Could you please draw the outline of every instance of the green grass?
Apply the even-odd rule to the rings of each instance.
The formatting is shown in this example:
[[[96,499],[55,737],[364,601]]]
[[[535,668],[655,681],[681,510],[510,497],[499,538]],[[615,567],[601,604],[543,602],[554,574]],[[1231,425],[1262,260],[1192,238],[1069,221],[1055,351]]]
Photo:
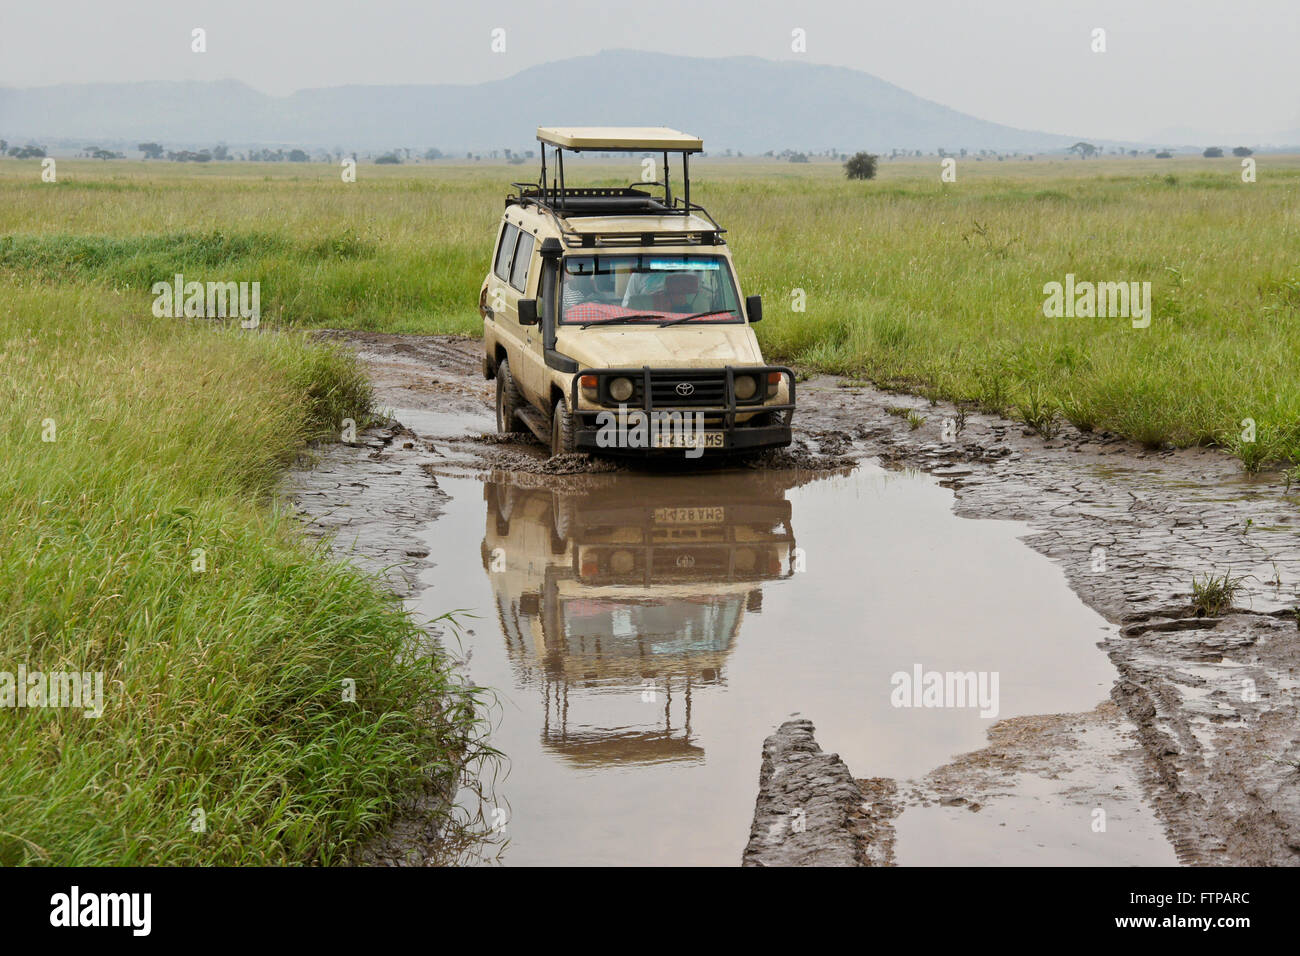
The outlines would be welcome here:
[[[1232,608],[1239,594],[1244,590],[1245,576],[1231,577],[1230,570],[1218,576],[1208,572],[1202,577],[1194,577],[1192,584],[1192,607],[1197,616],[1218,617],[1222,612]]]
[[[1250,469],[1300,460],[1300,235],[1296,227],[1300,158],[1260,156],[1258,183],[1241,184],[1239,163],[1231,158],[992,161],[958,160],[958,182],[940,184],[937,161],[882,162],[877,181],[845,181],[838,164],[705,160],[696,164],[693,192],[727,228],[745,292],[765,295],[767,319],[758,329],[767,357],[1021,418],[1046,434],[1066,420],[1084,429],[1111,430],[1153,446],[1215,444],[1237,455]],[[478,332],[475,306],[508,182],[532,171],[504,165],[363,166],[356,184],[343,184],[333,166],[224,163],[201,168],[164,163],[61,161],[59,184],[41,184],[37,163],[0,160],[0,270],[19,283],[90,282],[148,302],[148,284],[182,271],[190,280],[261,280],[264,317],[292,323],[412,332]],[[1154,318],[1146,329],[1119,318],[1045,319],[1043,285],[1071,274],[1088,280],[1151,282]],[[608,184],[636,179],[639,166],[577,163],[573,181]],[[1257,422],[1257,439],[1250,448],[1238,439],[1245,417]],[[794,289],[806,292],[806,312],[791,311]]]
[[[219,331],[200,323],[154,319],[139,298],[77,283],[32,282],[22,274],[0,285],[0,416],[6,448],[0,472],[0,670],[103,672],[106,712],[96,720],[65,709],[0,709],[0,865],[255,864],[341,863],[390,816],[397,797],[431,780],[446,786],[479,733],[473,699],[454,682],[442,657],[413,654],[421,634],[396,599],[367,577],[308,541],[275,492],[286,465],[312,437],[337,435],[341,417],[366,418],[370,387],[350,355],[310,345],[299,335]],[[342,687],[355,680],[356,703],[344,702]],[[206,814],[206,832],[194,832],[197,809]],[[117,256],[109,255],[92,268],[117,268]]]
[[[1052,439],[1059,431],[1059,406],[1056,401],[1045,396],[1043,386],[1033,383],[1026,390],[1024,398],[1017,406],[1018,417],[1027,425],[1046,439]]]

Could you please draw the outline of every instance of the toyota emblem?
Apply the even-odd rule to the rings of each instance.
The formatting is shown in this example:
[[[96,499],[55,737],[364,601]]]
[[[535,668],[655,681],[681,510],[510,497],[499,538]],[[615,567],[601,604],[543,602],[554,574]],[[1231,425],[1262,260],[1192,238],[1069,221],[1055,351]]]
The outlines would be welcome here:
[[[677,394],[684,397],[693,394],[695,389],[693,384],[689,382],[680,382],[676,387]]]

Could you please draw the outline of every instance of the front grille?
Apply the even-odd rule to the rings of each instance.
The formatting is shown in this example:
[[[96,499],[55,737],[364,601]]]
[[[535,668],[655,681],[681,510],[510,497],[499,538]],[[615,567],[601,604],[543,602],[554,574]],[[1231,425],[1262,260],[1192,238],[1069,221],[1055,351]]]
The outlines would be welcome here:
[[[727,400],[725,373],[706,371],[698,373],[651,373],[651,394],[653,406],[657,408],[672,407],[724,406]],[[643,379],[636,379],[632,404],[643,405]],[[684,396],[678,389],[683,385],[690,386],[690,393]]]

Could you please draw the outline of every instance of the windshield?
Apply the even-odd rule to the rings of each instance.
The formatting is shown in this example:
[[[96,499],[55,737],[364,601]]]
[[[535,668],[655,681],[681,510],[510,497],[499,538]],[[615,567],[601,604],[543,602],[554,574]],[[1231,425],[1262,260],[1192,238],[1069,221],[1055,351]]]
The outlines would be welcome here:
[[[734,323],[742,321],[729,263],[724,257],[712,255],[633,254],[629,255],[570,256],[563,259],[560,323],[576,325]]]

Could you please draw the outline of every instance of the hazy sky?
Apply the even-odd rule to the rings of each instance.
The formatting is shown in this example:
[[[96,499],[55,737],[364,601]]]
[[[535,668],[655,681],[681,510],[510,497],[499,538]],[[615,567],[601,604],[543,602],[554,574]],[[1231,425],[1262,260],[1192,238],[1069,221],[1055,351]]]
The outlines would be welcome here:
[[[473,82],[503,77],[539,63],[621,47],[698,56],[748,55],[838,65],[864,70],[912,92],[979,117],[1022,128],[1112,138],[1146,139],[1179,127],[1265,142],[1275,131],[1300,128],[1300,0],[780,0],[484,0],[450,3],[433,0],[310,0],[0,0],[0,85],[27,86],[100,81],[236,78],[268,93],[284,94],[300,88],[349,84]],[[190,52],[192,28],[207,29],[207,53]],[[791,52],[791,30],[806,30],[807,53]],[[1092,30],[1105,28],[1107,52],[1091,52]],[[491,30],[506,30],[506,52],[491,52]]]

